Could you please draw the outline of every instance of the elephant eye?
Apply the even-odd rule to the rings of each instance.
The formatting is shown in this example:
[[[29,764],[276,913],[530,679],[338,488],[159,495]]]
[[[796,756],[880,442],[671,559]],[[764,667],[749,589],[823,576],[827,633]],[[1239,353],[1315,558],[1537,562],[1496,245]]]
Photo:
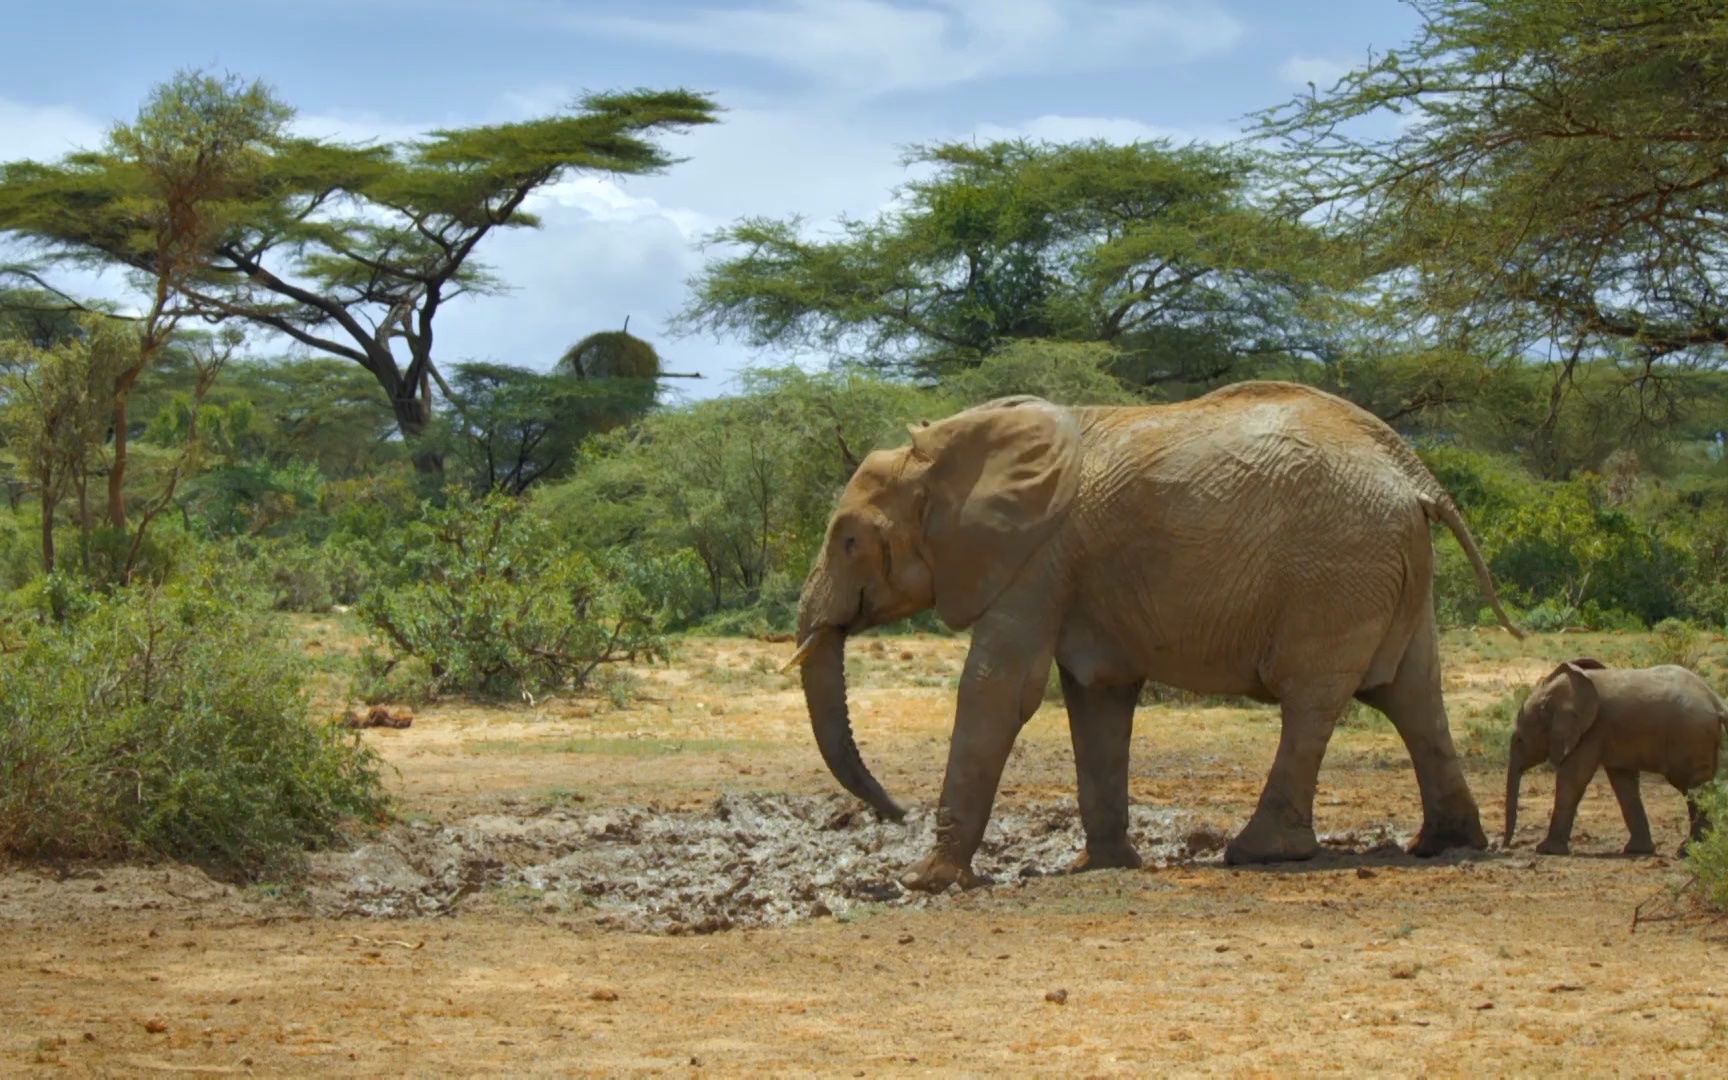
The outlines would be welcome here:
[[[846,555],[851,556],[855,554],[857,544],[857,540],[855,536],[847,536],[843,543],[843,548]]]

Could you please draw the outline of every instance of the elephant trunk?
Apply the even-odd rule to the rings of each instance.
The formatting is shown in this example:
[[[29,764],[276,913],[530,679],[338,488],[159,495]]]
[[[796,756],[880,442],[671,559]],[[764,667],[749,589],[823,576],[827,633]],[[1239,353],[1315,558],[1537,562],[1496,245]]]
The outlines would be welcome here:
[[[819,622],[810,601],[812,590],[807,587],[799,618],[798,635],[802,685],[815,739],[827,768],[845,789],[870,805],[880,818],[898,821],[904,818],[904,811],[885,791],[863,763],[852,734],[844,670],[845,630],[838,626]]]
[[[1517,811],[1522,775],[1527,769],[1521,744],[1514,740],[1509,754],[1506,783],[1505,824],[1503,838],[1503,847],[1507,848],[1511,846],[1517,823]]]

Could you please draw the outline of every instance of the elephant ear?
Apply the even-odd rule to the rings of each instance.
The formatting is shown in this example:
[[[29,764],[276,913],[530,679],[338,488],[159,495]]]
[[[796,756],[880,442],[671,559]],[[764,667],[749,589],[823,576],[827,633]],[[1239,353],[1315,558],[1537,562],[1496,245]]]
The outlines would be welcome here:
[[[1035,397],[1024,396],[997,400],[961,412],[946,420],[911,427],[913,457],[929,462],[925,477],[924,543],[931,558],[936,610],[945,623],[958,630],[974,623],[1055,531],[1079,484],[1079,427],[1070,412]]]
[[[1568,662],[1556,669],[1556,675],[1564,675],[1569,685],[1569,701],[1563,699],[1556,702],[1552,718],[1549,746],[1551,763],[1557,767],[1566,759],[1597,719],[1600,701],[1596,687],[1587,673],[1588,669],[1576,663]]]

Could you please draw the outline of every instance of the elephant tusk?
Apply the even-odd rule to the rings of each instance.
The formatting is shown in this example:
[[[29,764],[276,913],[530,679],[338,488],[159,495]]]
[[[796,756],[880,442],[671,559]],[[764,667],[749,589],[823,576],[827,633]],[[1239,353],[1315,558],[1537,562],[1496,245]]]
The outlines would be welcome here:
[[[788,673],[797,668],[802,668],[808,660],[812,652],[827,631],[823,628],[812,632],[797,649],[793,656],[782,669],[782,673]]]

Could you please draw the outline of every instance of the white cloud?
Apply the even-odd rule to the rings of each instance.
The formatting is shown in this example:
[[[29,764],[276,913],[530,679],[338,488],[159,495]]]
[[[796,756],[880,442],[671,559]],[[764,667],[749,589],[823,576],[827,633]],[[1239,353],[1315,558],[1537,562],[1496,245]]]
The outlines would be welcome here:
[[[28,104],[0,98],[0,161],[28,160],[51,161],[77,149],[95,149],[105,138],[107,125],[86,113],[65,106]]]
[[[1329,89],[1351,70],[1351,64],[1326,58],[1297,55],[1286,59],[1278,68],[1279,77],[1286,82],[1299,86],[1311,83],[1321,90]]]
[[[864,94],[933,89],[986,78],[1057,71],[1096,70],[1119,64],[1182,60],[1215,53],[1235,43],[1243,26],[1229,14],[1205,4],[1175,0],[921,0],[765,0],[751,7],[702,9],[672,18],[580,16],[573,21],[583,29],[702,52],[721,53],[764,61],[841,90]]]

